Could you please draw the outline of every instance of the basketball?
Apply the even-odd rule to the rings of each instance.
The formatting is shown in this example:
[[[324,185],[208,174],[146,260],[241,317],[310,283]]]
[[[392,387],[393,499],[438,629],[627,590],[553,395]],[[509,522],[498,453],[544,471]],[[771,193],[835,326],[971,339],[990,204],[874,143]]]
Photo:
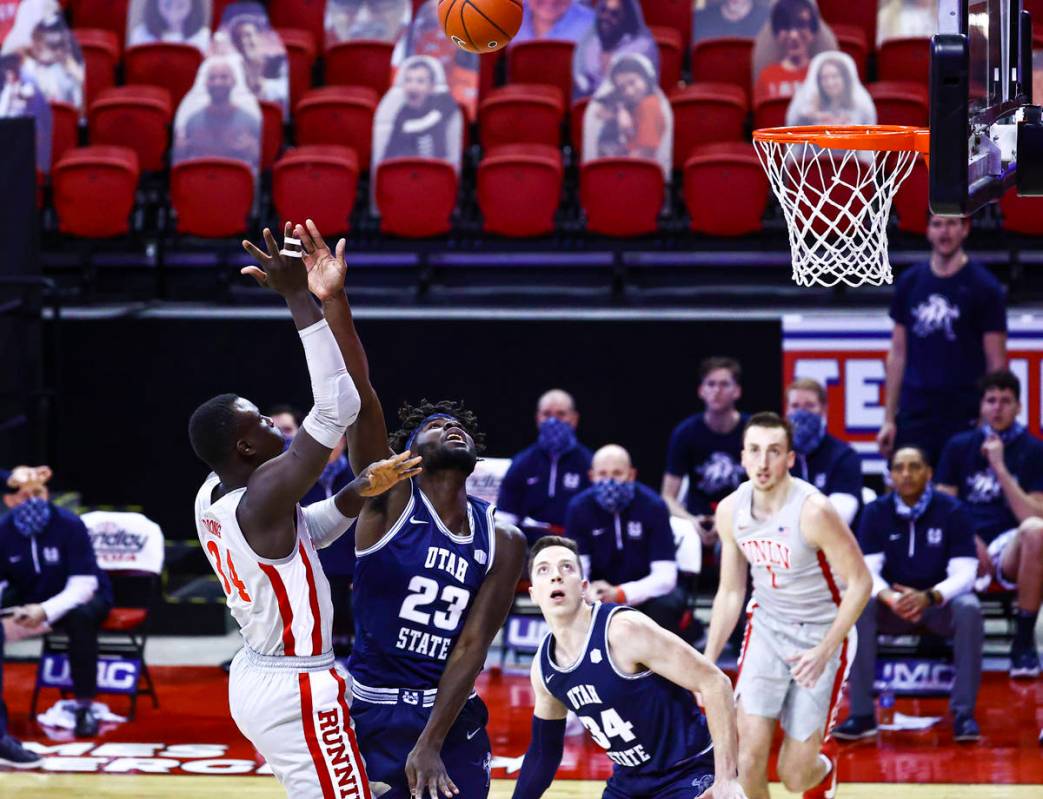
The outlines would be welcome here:
[[[466,51],[476,53],[490,52],[504,48],[520,28],[524,8],[519,0],[439,0],[438,15],[444,32],[457,46]]]

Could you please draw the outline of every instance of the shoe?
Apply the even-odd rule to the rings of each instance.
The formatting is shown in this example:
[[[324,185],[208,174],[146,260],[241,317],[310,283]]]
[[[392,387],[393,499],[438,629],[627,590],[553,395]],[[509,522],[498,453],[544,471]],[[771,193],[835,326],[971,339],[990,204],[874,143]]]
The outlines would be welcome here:
[[[1033,648],[1016,649],[1012,648],[1010,659],[1010,674],[1011,678],[1019,679],[1022,678],[1029,679],[1037,677],[1040,672],[1040,663],[1038,652]]]
[[[31,768],[37,765],[41,760],[41,756],[28,750],[17,740],[8,735],[3,735],[0,739],[0,764],[16,768]]]
[[[99,731],[99,723],[90,706],[76,707],[75,714],[75,724],[74,733],[77,738],[92,738],[97,736]]]
[[[859,740],[876,736],[878,732],[877,724],[874,715],[857,716],[851,715],[833,730],[832,736],[840,740]]]
[[[973,742],[981,739],[980,728],[972,715],[959,715],[954,718],[953,725],[953,737],[956,742]]]
[[[828,741],[824,746],[824,751],[819,753],[819,758],[829,766],[829,771],[818,785],[804,792],[803,799],[835,799],[837,786],[837,759],[835,751],[835,745],[831,747]]]

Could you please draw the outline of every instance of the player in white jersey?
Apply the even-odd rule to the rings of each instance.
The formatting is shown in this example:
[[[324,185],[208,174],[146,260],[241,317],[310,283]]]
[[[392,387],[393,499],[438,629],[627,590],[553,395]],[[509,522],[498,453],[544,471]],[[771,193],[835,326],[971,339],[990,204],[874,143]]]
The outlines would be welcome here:
[[[212,469],[194,502],[197,534],[226,594],[228,605],[242,632],[244,645],[232,662],[229,687],[230,710],[237,725],[266,760],[292,799],[369,799],[381,792],[368,784],[349,712],[345,674],[334,662],[331,639],[333,612],[329,588],[315,550],[328,545],[347,530],[362,506],[362,497],[380,494],[419,471],[408,453],[373,464],[336,496],[302,509],[297,502],[318,480],[333,447],[358,415],[359,396],[335,341],[309,290],[321,300],[343,289],[343,273],[309,272],[292,250],[280,251],[269,229],[263,231],[270,256],[245,241],[244,246],[265,268],[249,267],[243,271],[284,296],[304,345],[315,403],[285,454],[281,432],[251,402],[233,394],[218,395],[199,406],[189,421],[189,436],[195,454]]]
[[[739,617],[746,591],[746,567],[749,563],[754,581],[735,690],[738,709],[740,781],[750,799],[768,799],[767,761],[778,719],[785,734],[778,761],[778,773],[787,790],[812,798],[835,796],[837,763],[832,747],[822,747],[829,738],[843,684],[856,647],[854,626],[869,597],[872,580],[854,536],[827,499],[811,485],[789,475],[794,462],[790,424],[772,412],[751,416],[743,435],[742,461],[749,479],[716,507],[716,527],[722,540],[721,575],[713,606],[705,655],[715,663]]]

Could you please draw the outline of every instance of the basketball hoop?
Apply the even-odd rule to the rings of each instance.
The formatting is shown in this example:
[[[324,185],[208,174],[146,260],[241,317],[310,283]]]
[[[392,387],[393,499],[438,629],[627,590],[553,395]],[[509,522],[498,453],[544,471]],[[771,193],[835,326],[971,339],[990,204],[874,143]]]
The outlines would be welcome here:
[[[803,286],[820,285],[829,287],[842,283],[850,286],[891,284],[893,278],[888,256],[887,224],[894,195],[911,172],[919,156],[929,153],[929,131],[913,127],[888,125],[852,126],[779,127],[756,130],[753,134],[755,148],[784,213],[789,231],[794,282]]]

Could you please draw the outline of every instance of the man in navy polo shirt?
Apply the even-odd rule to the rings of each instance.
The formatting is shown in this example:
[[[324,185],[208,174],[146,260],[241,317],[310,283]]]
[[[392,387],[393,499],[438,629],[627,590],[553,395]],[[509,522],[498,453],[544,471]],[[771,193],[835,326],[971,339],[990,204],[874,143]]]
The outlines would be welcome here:
[[[75,734],[79,737],[94,737],[98,731],[98,722],[90,708],[96,692],[98,629],[112,607],[112,589],[107,577],[97,564],[87,528],[78,516],[49,502],[46,481],[51,475],[48,467],[20,467],[14,470],[6,485],[14,491],[4,495],[4,503],[10,511],[0,521],[0,584],[5,586],[0,600],[13,611],[11,618],[13,625],[28,633],[51,627],[60,629],[69,636],[69,662],[77,706],[75,714]],[[6,729],[6,710],[0,701],[0,724]]]
[[[541,396],[537,405],[536,420],[538,435],[536,443],[516,455],[502,481],[497,502],[498,518],[522,528],[530,545],[545,534],[560,534],[564,526],[566,509],[573,498],[591,484],[588,475],[592,458],[590,450],[578,442],[576,434],[579,418],[572,395],[560,389],[552,389]]]
[[[593,599],[627,604],[640,610],[665,628],[677,633],[684,608],[684,594],[677,586],[676,554],[668,507],[654,491],[639,483],[628,452],[618,445],[606,445],[594,454],[590,475],[592,486],[571,500],[566,516],[565,535],[577,541],[585,574],[591,581]]]
[[[977,382],[983,374],[1006,366],[1006,313],[1004,289],[983,264],[969,260],[962,245],[970,230],[970,220],[936,215],[930,218],[927,235],[933,249],[929,261],[907,269],[896,282],[890,313],[894,326],[886,365],[885,419],[876,440],[884,457],[906,443],[923,447],[932,463],[937,463],[942,447],[951,436],[972,427],[977,415]]]
[[[856,515],[861,507],[862,471],[859,456],[850,445],[827,433],[827,395],[823,386],[811,378],[800,378],[791,383],[786,391],[787,415],[793,430],[793,448],[797,456],[790,474],[812,484],[829,498],[846,524],[853,527]]]
[[[1040,663],[1035,641],[1035,631],[1043,589],[1043,443],[1016,421],[1020,411],[1020,381],[1011,371],[1004,369],[986,375],[981,382],[980,427],[954,436],[945,447],[935,478],[939,490],[960,498],[967,504],[973,520],[983,589],[992,578],[1006,589],[1017,592],[1016,631],[1010,654],[1010,675],[1016,678],[1035,678],[1040,672]]]
[[[661,493],[672,514],[689,520],[695,524],[705,547],[716,543],[717,535],[713,527],[714,511],[718,502],[733,491],[747,477],[741,465],[742,433],[748,414],[741,414],[735,407],[741,396],[741,366],[733,358],[713,357],[704,360],[700,366],[700,383],[698,394],[706,410],[682,421],[671,434]],[[678,499],[685,476],[690,479],[685,504]]]
[[[931,469],[921,448],[903,447],[893,454],[890,471],[895,491],[865,506],[859,532],[860,544],[874,581],[873,594],[857,623],[858,645],[849,678],[850,716],[833,734],[844,741],[874,736],[877,731],[872,699],[878,632],[897,635],[925,631],[954,639],[955,679],[950,699],[955,741],[979,740],[981,734],[973,715],[980,683],[984,630],[981,609],[973,588],[977,565],[972,524],[968,511],[959,501],[931,488]]]

